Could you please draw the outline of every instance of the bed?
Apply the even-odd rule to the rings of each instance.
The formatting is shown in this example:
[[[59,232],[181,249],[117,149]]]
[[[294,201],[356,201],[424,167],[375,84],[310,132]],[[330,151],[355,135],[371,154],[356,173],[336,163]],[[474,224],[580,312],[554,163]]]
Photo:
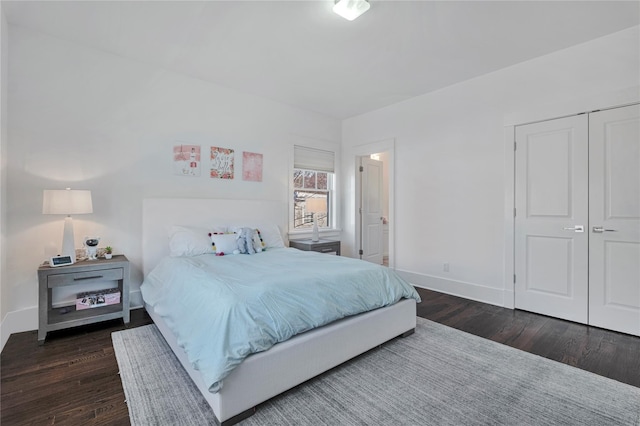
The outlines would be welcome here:
[[[169,345],[213,410],[218,420],[225,425],[233,424],[253,414],[257,405],[392,338],[412,334],[416,324],[416,299],[400,297],[397,302],[362,313],[351,315],[330,322],[277,343],[268,349],[249,355],[224,376],[220,386],[214,386],[205,368],[195,369],[192,364],[193,348],[186,344],[176,323],[176,317],[166,312],[166,306],[156,302],[147,289],[145,307]],[[249,200],[165,199],[145,199],[143,203],[143,267],[146,283],[166,275],[174,268],[179,268],[182,260],[169,257],[169,232],[174,225],[182,225],[212,229],[219,225],[245,225],[270,231],[286,229],[286,205],[281,202]],[[274,248],[253,257],[245,255],[227,256],[216,260],[214,255],[197,256],[187,261],[188,265],[204,262],[218,261],[218,265],[233,261],[258,261],[281,262],[283,257],[311,256],[311,262],[329,262],[333,256],[307,252],[301,252],[288,248]],[[351,268],[356,261],[343,259],[341,263]],[[191,361],[183,348],[191,349]],[[304,262],[307,258],[300,257],[296,262]]]

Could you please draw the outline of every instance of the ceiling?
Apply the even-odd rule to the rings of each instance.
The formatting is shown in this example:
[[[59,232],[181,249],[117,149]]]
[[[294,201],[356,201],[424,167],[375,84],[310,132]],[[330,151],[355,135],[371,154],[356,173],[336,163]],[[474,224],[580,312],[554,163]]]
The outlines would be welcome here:
[[[253,94],[340,119],[357,115],[639,24],[639,1],[466,1],[372,1],[370,10],[352,23],[332,13],[333,0],[311,1],[105,1],[3,1],[2,8],[10,25],[18,25],[87,46],[158,66],[230,88]]]

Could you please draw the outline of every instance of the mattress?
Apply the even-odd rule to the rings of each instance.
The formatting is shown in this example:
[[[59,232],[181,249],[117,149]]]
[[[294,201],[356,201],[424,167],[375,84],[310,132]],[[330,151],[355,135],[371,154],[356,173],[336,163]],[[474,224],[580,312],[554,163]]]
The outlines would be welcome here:
[[[200,371],[210,391],[217,392],[223,385],[223,379],[249,355],[267,350],[274,345],[306,331],[352,315],[391,305],[404,298],[420,299],[414,288],[388,268],[359,260],[287,248],[279,248],[252,255],[215,256],[207,255],[163,259],[146,278],[141,288],[144,300],[160,315],[176,337],[179,346],[183,348],[194,368]]]

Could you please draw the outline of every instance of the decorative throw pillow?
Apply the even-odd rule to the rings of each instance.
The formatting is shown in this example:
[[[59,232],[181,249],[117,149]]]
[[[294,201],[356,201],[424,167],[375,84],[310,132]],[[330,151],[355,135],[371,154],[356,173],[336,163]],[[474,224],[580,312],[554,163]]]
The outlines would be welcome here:
[[[260,252],[266,249],[266,245],[263,241],[260,230],[256,229],[253,235],[253,239],[254,247],[256,252]]]
[[[212,233],[210,236],[210,245],[215,253],[218,254],[230,255],[238,251],[238,246],[237,242],[238,234],[220,234]]]
[[[261,236],[266,248],[284,248],[285,246],[280,230],[278,226],[274,224],[265,224],[255,227],[260,230]]]

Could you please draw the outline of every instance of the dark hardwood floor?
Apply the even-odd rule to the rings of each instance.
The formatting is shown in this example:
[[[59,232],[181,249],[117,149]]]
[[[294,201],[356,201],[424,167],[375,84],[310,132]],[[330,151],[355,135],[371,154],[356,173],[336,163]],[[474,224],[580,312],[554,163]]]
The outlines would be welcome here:
[[[418,290],[424,302],[418,305],[419,316],[460,330],[563,363],[640,388],[640,337],[633,336],[523,311],[503,308],[435,292],[423,289]]]
[[[142,308],[131,312],[131,322],[125,327],[121,319],[49,333],[43,346],[38,345],[36,331],[13,334],[5,346],[0,357],[1,387],[0,407],[1,413],[0,422],[1,426],[18,425],[129,425],[130,421],[111,340],[111,332],[152,323],[151,319]]]
[[[111,341],[111,333],[126,328],[119,320],[50,333],[44,346],[38,346],[36,331],[15,334],[10,337],[0,357],[1,384],[0,425],[38,425],[55,424],[78,425],[100,424],[107,425],[129,425],[129,418]],[[418,315],[430,320],[626,383],[640,387],[640,338],[568,322],[531,313],[506,309],[418,288],[423,301],[418,307]],[[151,320],[144,310],[134,310],[128,328],[149,324]]]

